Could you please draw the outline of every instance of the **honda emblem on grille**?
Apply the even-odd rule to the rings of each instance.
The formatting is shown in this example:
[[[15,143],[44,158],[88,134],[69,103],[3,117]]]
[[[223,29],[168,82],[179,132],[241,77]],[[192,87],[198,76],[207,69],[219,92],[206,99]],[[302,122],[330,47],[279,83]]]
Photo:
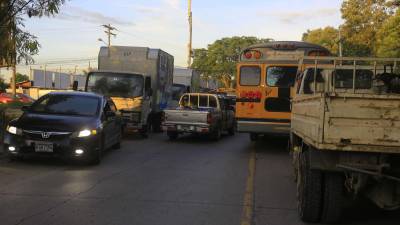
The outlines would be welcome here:
[[[41,135],[43,139],[46,139],[50,137],[50,133],[46,132],[42,132]]]

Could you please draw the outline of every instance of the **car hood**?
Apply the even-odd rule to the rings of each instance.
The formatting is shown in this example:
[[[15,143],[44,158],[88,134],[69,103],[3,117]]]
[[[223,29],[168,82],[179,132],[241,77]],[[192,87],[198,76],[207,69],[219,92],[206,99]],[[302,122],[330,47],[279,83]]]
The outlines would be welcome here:
[[[97,128],[97,119],[92,117],[61,115],[38,114],[32,113],[24,113],[19,119],[12,122],[10,124],[19,128],[26,130],[52,131],[65,132],[73,132],[81,130],[86,128],[89,129]]]

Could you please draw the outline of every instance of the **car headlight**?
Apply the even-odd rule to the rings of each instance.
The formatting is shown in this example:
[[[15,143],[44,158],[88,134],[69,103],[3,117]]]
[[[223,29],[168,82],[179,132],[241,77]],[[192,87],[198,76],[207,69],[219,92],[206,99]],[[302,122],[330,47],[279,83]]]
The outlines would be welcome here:
[[[7,129],[8,132],[15,135],[20,135],[22,134],[22,130],[14,126],[8,126]]]
[[[85,129],[86,130],[79,131],[78,136],[79,137],[87,137],[92,135],[96,135],[97,134],[97,130],[93,130]]]

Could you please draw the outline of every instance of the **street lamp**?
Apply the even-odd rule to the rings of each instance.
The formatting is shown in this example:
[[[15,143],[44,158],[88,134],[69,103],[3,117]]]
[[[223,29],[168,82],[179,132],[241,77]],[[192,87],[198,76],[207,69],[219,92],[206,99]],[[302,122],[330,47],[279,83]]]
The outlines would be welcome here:
[[[107,47],[108,45],[102,38],[98,38],[98,41],[103,42]]]

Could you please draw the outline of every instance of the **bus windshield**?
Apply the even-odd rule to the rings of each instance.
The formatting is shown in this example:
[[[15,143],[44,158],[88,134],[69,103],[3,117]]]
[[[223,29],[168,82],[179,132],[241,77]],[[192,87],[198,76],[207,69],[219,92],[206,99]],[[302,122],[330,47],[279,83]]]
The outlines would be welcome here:
[[[143,87],[144,81],[143,76],[139,75],[131,74],[113,73],[96,72],[89,74],[87,87],[87,91],[102,94],[106,96],[113,97],[138,97],[143,95]]]
[[[292,87],[294,84],[297,71],[297,66],[289,66],[291,67],[283,66],[272,66],[267,68],[267,85],[271,87]]]

